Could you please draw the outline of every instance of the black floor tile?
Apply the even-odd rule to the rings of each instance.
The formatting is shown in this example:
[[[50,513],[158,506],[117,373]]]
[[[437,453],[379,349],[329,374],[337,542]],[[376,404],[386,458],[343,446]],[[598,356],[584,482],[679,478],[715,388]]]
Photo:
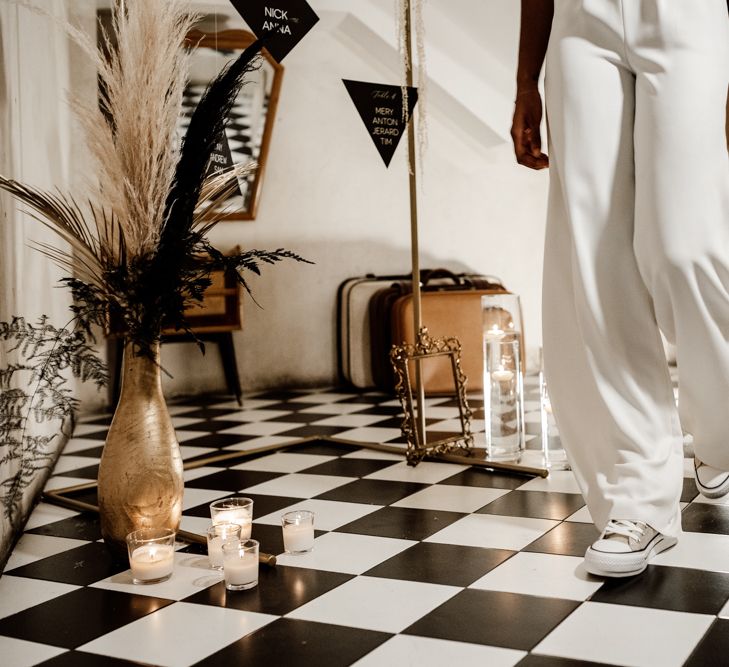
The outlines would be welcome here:
[[[698,496],[698,492],[696,486],[694,478],[684,478],[683,481],[682,492],[680,502],[684,502],[689,503]]]
[[[200,447],[223,448],[251,440],[257,436],[231,434],[211,433],[203,435],[185,441],[180,445]],[[236,426],[242,423],[237,421]]]
[[[372,405],[392,400],[394,396],[383,394],[378,394],[374,395],[362,395],[349,397],[338,402],[338,404],[364,404],[362,405],[372,404]]]
[[[466,589],[458,594],[406,629],[404,634],[409,634],[530,651],[538,643],[575,609],[579,606],[579,602],[561,599],[540,597],[501,592]]]
[[[471,467],[440,482],[440,484],[476,487],[506,489],[513,490],[527,483],[533,477],[523,475],[509,474],[492,471],[482,468],[477,468]]]
[[[588,661],[530,654],[517,663],[516,667],[588,667],[605,665],[607,663],[599,663]]]
[[[264,665],[294,667],[343,667],[351,664],[389,639],[391,635],[374,631],[282,618],[246,636],[222,650],[197,663],[197,667],[228,667],[232,665]]]
[[[209,474],[186,482],[187,488],[195,488],[236,492],[241,490],[270,480],[281,476],[281,473],[264,471],[250,470],[237,470],[227,469],[219,472]]]
[[[136,595],[93,588],[81,588],[7,617],[0,620],[0,635],[67,648],[75,648],[166,606],[173,601],[144,595]]]
[[[13,575],[77,585],[88,585],[128,569],[129,565],[125,560],[115,559],[103,542],[93,542],[33,562],[6,572]]]
[[[240,426],[243,422],[239,421],[219,419],[207,419],[180,427],[180,430],[189,431],[199,431],[213,433]]]
[[[515,490],[490,503],[481,509],[477,513],[557,520],[562,520],[574,513],[585,505],[584,500],[580,494],[563,493],[536,491],[525,491]]]
[[[285,402],[291,400],[295,400],[304,396],[307,394],[297,391],[277,390],[273,390],[264,393],[258,394],[254,397],[257,400],[274,400]]]
[[[279,403],[272,404],[265,406],[265,410],[279,410],[277,411],[286,410],[292,412],[297,412],[306,409],[318,404],[314,402],[307,402],[304,397],[297,398],[299,399],[288,401],[283,401]]]
[[[69,651],[39,664],[39,667],[133,667],[138,666],[145,667],[144,663],[94,654],[77,651]]]
[[[335,532],[360,534],[411,540],[422,540],[445,528],[451,524],[467,515],[462,513],[450,512],[438,510],[428,510],[398,507],[385,507],[338,528]]]
[[[471,547],[457,545],[420,542],[406,550],[376,566],[364,574],[369,576],[462,587],[467,587],[512,556],[515,552],[506,550]]]
[[[68,471],[64,471],[63,476],[85,479],[92,480],[96,480],[98,477],[99,464],[95,464]]]
[[[271,422],[284,423],[289,422],[307,424],[330,418],[333,416],[330,414],[325,414],[302,412],[291,412],[291,413],[266,420]]]
[[[219,408],[212,406],[204,406],[187,412],[175,414],[174,418],[196,419],[205,420],[203,421],[213,420],[238,412],[243,409],[238,407],[224,408]],[[186,430],[186,427],[182,427],[182,430]]]
[[[468,405],[471,410],[475,408],[484,408],[484,401],[480,399],[474,399],[468,398]],[[459,402],[456,398],[443,403],[439,403],[437,407],[455,408],[459,407]]]
[[[341,457],[306,469],[299,472],[308,474],[329,475],[349,477],[364,477],[397,463],[389,460],[371,459],[341,458]]]
[[[351,430],[351,427],[330,426],[311,424],[307,424],[278,434],[278,436],[289,438],[298,438],[335,436],[348,430]]]
[[[649,565],[645,572],[635,577],[606,579],[605,583],[591,596],[591,601],[704,614],[717,614],[729,599],[729,574],[705,571],[694,569]]]
[[[214,404],[235,401],[236,399],[234,395],[212,394],[207,395],[199,395],[179,398],[169,401],[169,405],[189,405],[194,407],[205,406],[213,406]]]
[[[224,582],[213,585],[185,599],[186,602],[210,605],[261,613],[283,616],[306,603],[352,579],[353,575],[302,568],[279,566],[281,567],[259,567],[259,585],[242,595],[238,592],[226,591]]]
[[[333,443],[323,441],[315,441],[292,445],[287,451],[298,453],[331,456],[339,456],[360,449],[359,447],[347,444]]]
[[[379,405],[374,407],[369,407],[365,409],[357,411],[356,414],[361,415],[382,415],[385,417],[391,416],[392,417],[396,416],[403,417],[402,407],[398,406],[389,406]]]
[[[101,539],[101,534],[100,523],[98,514],[86,512],[55,522],[42,525],[28,531],[28,533],[93,541]]]
[[[709,629],[689,658],[684,664],[684,667],[706,667],[717,665],[726,664],[729,659],[729,620],[725,619],[717,619]]]
[[[388,505],[416,492],[428,488],[428,484],[411,483],[381,480],[359,479],[315,497],[321,500],[331,500],[358,503],[382,505]]]
[[[95,446],[88,449],[73,452],[72,455],[74,456],[89,457],[93,458],[100,459],[103,452],[104,446],[100,445],[101,446]]]
[[[682,524],[685,531],[693,532],[712,533],[729,535],[729,506],[714,505],[706,503],[693,502],[682,511]]]
[[[593,524],[564,521],[526,547],[521,551],[584,557],[586,549],[599,538],[600,533]]]

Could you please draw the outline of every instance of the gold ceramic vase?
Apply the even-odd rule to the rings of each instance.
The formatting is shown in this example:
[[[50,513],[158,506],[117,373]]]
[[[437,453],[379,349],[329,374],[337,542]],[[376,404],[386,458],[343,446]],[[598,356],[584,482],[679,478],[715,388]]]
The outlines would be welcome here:
[[[154,359],[134,355],[132,345],[127,343],[125,347],[121,391],[102,454],[98,478],[98,496],[102,535],[109,546],[117,553],[125,552],[125,538],[131,531],[143,528],[167,527],[177,530],[180,523],[184,485],[182,460],[174,429],[162,392],[159,359],[159,344],[154,349]]]

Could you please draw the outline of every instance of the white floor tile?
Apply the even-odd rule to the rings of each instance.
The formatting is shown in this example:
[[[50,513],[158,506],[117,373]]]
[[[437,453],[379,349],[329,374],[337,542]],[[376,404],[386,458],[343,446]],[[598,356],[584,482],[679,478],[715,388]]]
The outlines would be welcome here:
[[[175,562],[173,574],[167,581],[156,584],[134,585],[130,569],[93,583],[90,587],[175,600],[180,600],[221,581],[223,575],[219,571],[210,569],[207,556],[176,552],[174,556]]]
[[[230,401],[215,405],[215,407],[228,409],[231,408],[241,410],[255,410],[279,403],[281,402],[276,399],[259,399],[254,397],[250,398],[243,397],[243,405],[241,406],[235,401]]]
[[[307,402],[316,403],[331,403],[352,398],[352,394],[333,392],[315,392],[306,395]]]
[[[686,477],[695,478],[694,460],[692,456],[691,458],[684,458],[683,463],[683,476]]]
[[[195,431],[189,430],[175,429],[175,434],[178,444],[182,445],[186,442],[196,439],[207,434],[203,431]]]
[[[354,478],[330,475],[316,475],[300,473],[295,473],[276,478],[244,489],[248,493],[306,498],[310,498],[321,494],[354,481]]]
[[[541,536],[560,522],[557,521],[538,519],[492,515],[481,515],[475,514],[462,518],[423,541],[450,544],[457,544],[467,546],[520,550]]]
[[[388,442],[401,437],[401,430],[392,428],[370,427],[362,427],[338,433],[336,437],[346,440],[357,442],[366,442],[379,444]]]
[[[78,586],[55,582],[8,575],[4,575],[0,580],[0,619],[77,589]]]
[[[334,624],[386,632],[400,632],[462,590],[456,587],[380,578],[357,577],[291,612],[287,616],[291,618]]]
[[[565,519],[567,521],[573,522],[588,523],[593,524],[594,522],[588,509],[586,505]]]
[[[366,427],[377,422],[380,422],[387,418],[381,415],[363,414],[346,414],[344,415],[337,415],[313,422],[312,425],[317,426],[336,426],[350,428]]]
[[[57,506],[47,503],[41,502],[36,506],[26,524],[25,529],[27,531],[40,526],[78,515],[79,512]]]
[[[195,406],[189,405],[168,405],[168,411],[171,416],[175,416],[191,412],[197,409]]]
[[[44,488],[44,491],[51,491],[88,483],[93,482],[93,480],[81,478],[63,476],[61,475],[57,475],[49,478]]]
[[[286,512],[296,510],[306,510],[314,512],[315,518],[315,529],[331,531],[380,509],[378,505],[308,499],[259,518],[253,522],[256,523],[281,526],[281,515]]]
[[[369,405],[362,403],[344,403],[334,402],[317,405],[313,405],[312,407],[301,410],[302,413],[309,414],[338,415],[342,415],[359,412],[368,409]]]
[[[206,537],[207,531],[212,522],[210,517],[196,517],[183,515],[181,518],[180,527],[181,529],[201,536]]]
[[[382,452],[365,448],[363,448],[346,454],[341,457],[344,458],[365,459],[403,461],[403,454],[399,454],[387,452]]]
[[[249,408],[251,409],[244,409],[224,415],[222,419],[234,421],[247,422],[249,423],[266,421],[291,414],[289,410],[279,410],[257,409]]]
[[[400,463],[380,470],[367,476],[366,479],[384,480],[435,484],[454,475],[467,469],[468,466],[446,463],[426,462],[419,463],[416,467],[409,466],[405,461]]]
[[[277,557],[278,565],[299,567],[352,574],[360,574],[414,545],[415,541],[381,537],[340,533],[328,533],[315,539],[313,550],[309,554],[297,555],[282,554]]]
[[[714,620],[713,616],[603,603],[586,602],[577,609],[541,642],[534,648],[534,653],[634,667],[678,667],[682,665],[705,632]]]
[[[221,469],[217,467],[207,466],[203,466],[201,467],[188,469],[183,471],[183,477],[186,482],[208,475],[220,472]]]
[[[676,545],[670,549],[661,553],[652,560],[653,564],[698,569],[719,572],[729,573],[729,536],[705,533],[684,532],[680,536]]]
[[[393,504],[392,506],[469,513],[477,511],[489,503],[506,494],[510,490],[490,488],[472,487],[449,485],[434,485],[413,494]]]
[[[187,460],[198,456],[207,455],[213,455],[218,454],[217,449],[211,448],[191,446],[187,446],[183,444],[179,448],[183,460]]]
[[[184,430],[186,425],[187,426],[198,423],[202,421],[200,417],[195,418],[180,416],[172,416],[171,420],[174,427],[176,429]]]
[[[520,486],[518,490],[526,490],[543,491],[567,493],[581,493],[573,472],[571,471],[552,471],[547,478],[541,478],[537,477]]]
[[[428,431],[436,431],[453,432],[457,433],[461,432],[462,426],[459,418],[454,418],[439,422],[438,422],[428,426]],[[472,418],[470,426],[473,433],[482,432],[485,430],[485,420],[473,419]],[[430,418],[431,416],[426,410],[426,417]]]
[[[2,656],[2,661],[3,667],[30,667],[38,664],[44,661],[66,652],[66,649],[0,636],[0,656]]]
[[[108,427],[105,425],[91,424],[85,424],[76,424],[74,428],[73,434],[73,438],[83,437],[85,435],[95,433],[106,430]],[[99,445],[103,443],[100,441],[96,440]]]
[[[268,456],[262,456],[232,467],[235,470],[250,470],[289,473],[294,473],[337,458],[334,456],[329,456],[281,452],[272,454]]]
[[[472,584],[471,588],[584,601],[601,587],[604,581],[587,573],[583,564],[583,558],[560,555],[524,552],[516,554]]]
[[[92,439],[75,437],[68,440],[68,441],[63,449],[63,455],[69,455],[78,452],[94,448],[103,445],[103,441]]]
[[[91,457],[87,457],[68,455],[61,455],[54,467],[53,474],[59,475],[65,472],[94,465],[99,463],[99,459]],[[97,444],[104,444],[100,442]]]
[[[302,439],[283,436],[262,436],[250,439],[240,443],[233,444],[222,449],[225,451],[250,451],[266,447],[278,446],[287,444],[291,444]]]
[[[295,428],[301,424],[290,422],[253,422],[246,423],[220,431],[220,433],[226,434],[239,435],[262,436],[275,435]]]
[[[220,490],[215,490],[192,488],[188,487],[184,489],[182,511],[201,505],[209,503],[221,497],[221,495],[228,495],[230,491]]]
[[[459,419],[459,411],[457,407],[440,407],[436,406],[428,407],[426,404],[426,418],[429,419],[446,420]]]
[[[123,656],[127,659],[168,667],[187,667],[271,622],[278,617],[258,613],[180,602],[161,609],[119,629],[79,647],[82,651],[111,656]]]
[[[396,635],[355,663],[353,667],[381,667],[385,666],[402,667],[443,667],[443,665],[458,665],[458,667],[513,667],[526,655],[524,651],[416,636],[404,635]]]
[[[13,550],[5,567],[6,573],[10,570],[71,549],[82,546],[88,542],[83,540],[42,535],[24,533]]]

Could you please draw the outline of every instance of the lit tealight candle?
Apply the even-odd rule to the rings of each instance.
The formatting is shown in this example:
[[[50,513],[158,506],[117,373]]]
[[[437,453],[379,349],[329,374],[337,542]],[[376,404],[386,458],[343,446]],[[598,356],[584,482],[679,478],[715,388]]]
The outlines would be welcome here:
[[[507,370],[508,369],[499,368],[491,373],[493,379],[500,382],[504,382],[509,381],[513,379],[514,375],[513,371]]]
[[[313,547],[314,543],[314,528],[312,523],[296,524],[291,523],[283,525],[283,538],[285,551],[292,553],[302,553],[310,551]]]
[[[145,545],[134,550],[130,558],[130,564],[133,578],[136,581],[148,583],[156,581],[160,581],[167,578],[172,574],[174,559],[174,547],[166,545]]]
[[[497,341],[501,339],[505,336],[505,332],[496,325],[494,325],[484,333],[486,340],[491,341]]]
[[[213,525],[224,523],[231,523],[239,525],[241,529],[240,539],[245,540],[251,538],[252,526],[252,519],[250,510],[247,508],[233,508],[235,509],[223,510],[218,511],[212,519]]]
[[[254,540],[225,542],[222,547],[223,553],[224,575],[226,590],[244,590],[255,587],[258,582],[259,560],[259,543]]]

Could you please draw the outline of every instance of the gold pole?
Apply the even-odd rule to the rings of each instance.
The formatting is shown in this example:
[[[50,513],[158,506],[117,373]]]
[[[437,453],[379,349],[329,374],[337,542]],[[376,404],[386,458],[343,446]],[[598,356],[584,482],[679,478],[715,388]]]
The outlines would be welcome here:
[[[411,253],[413,296],[413,329],[416,342],[422,327],[420,274],[419,259],[418,213],[417,198],[416,157],[415,125],[414,120],[408,116],[408,156],[411,234]],[[421,446],[425,446],[426,442],[425,419],[425,403],[424,388],[420,361],[415,362],[415,372],[417,403],[417,410],[416,429]],[[413,60],[412,37],[411,4],[410,0],[405,0],[405,18],[404,23],[406,54],[407,58],[406,67],[406,86],[413,87]]]

